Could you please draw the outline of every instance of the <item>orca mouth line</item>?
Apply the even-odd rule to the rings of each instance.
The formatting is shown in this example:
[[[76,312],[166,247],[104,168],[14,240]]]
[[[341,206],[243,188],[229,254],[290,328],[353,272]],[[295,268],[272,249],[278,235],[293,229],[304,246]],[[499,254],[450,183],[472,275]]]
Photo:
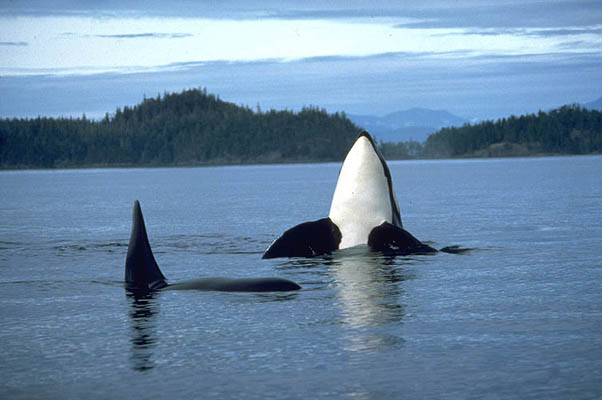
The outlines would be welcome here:
[[[125,265],[125,277],[126,289],[137,292],[151,292],[161,290],[192,290],[238,292],[273,292],[294,291],[302,288],[296,283],[287,279],[270,277],[268,278],[206,278],[187,281],[172,284],[168,284],[167,280],[161,271],[154,257],[149,241],[139,201],[134,202],[132,228]]]

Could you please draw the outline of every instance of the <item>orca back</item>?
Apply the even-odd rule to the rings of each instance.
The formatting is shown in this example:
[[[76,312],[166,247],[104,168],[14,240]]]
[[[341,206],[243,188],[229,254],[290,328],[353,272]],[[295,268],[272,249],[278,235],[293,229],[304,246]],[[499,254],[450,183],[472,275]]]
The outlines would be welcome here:
[[[297,283],[283,278],[230,278],[216,277],[214,278],[204,278],[176,283],[168,286],[164,290],[192,290],[211,291],[234,292],[273,292],[294,291],[302,289]]]
[[[134,202],[132,229],[125,266],[125,276],[126,288],[135,293],[144,293],[160,289],[173,290],[203,290],[237,292],[270,292],[293,291],[301,289],[299,285],[289,280],[281,278],[206,278],[187,281],[169,285],[156,262],[149,242],[139,201]]]

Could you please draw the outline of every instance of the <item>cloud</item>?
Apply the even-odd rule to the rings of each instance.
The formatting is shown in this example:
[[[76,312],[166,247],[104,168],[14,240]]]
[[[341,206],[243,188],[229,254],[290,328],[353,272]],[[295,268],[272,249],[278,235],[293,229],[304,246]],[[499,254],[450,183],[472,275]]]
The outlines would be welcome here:
[[[153,38],[164,39],[173,39],[191,37],[195,35],[187,33],[136,33],[134,34],[106,34],[86,35],[86,37],[106,38],[123,39]]]
[[[0,16],[61,17],[61,16],[76,17],[110,18],[129,17],[146,17],[150,16],[163,17],[192,18],[253,19],[265,14],[266,5],[262,4],[254,5],[242,0],[213,2],[205,1],[173,0],[168,2],[163,0],[105,0],[101,1],[93,0],[64,0],[42,1],[24,1],[0,1]],[[278,9],[283,6],[279,4],[274,7]]]
[[[419,23],[424,20],[421,18],[408,18],[408,9],[382,8],[348,8],[346,9],[329,9],[289,10],[277,9],[266,12],[264,18],[271,19],[294,20],[321,20],[358,19],[393,18],[404,21],[404,23]]]
[[[469,2],[456,7],[448,7],[446,2],[437,7],[422,10],[409,8],[406,16],[419,19],[422,21],[397,24],[397,27],[404,28],[482,28],[486,29],[503,28],[552,28],[582,26],[598,26],[602,20],[602,2],[595,0],[562,0],[543,2],[507,2],[475,4]]]
[[[369,2],[357,0],[307,0],[303,2],[287,1],[270,4],[240,0],[225,0],[218,2],[193,2],[182,0],[166,1],[158,0],[106,0],[101,2],[90,0],[57,0],[50,2],[41,1],[31,2],[0,2],[0,15],[59,16],[88,16],[99,18],[128,16],[133,17],[156,16],[165,17],[245,20],[268,19],[296,20],[389,19],[406,27],[427,28],[466,27],[541,27],[595,25],[602,19],[602,3],[598,0],[456,0],[452,2],[445,0],[423,0],[416,2],[385,0],[373,0]]]
[[[0,42],[0,46],[27,46],[29,45],[28,42],[20,41],[15,42],[11,41],[6,41],[4,42]]]
[[[556,29],[552,28],[548,29],[539,29],[528,31],[527,34],[531,35],[547,37],[560,36],[568,36],[585,34],[589,34],[602,35],[602,28],[601,24],[596,26],[576,27],[571,27]]]
[[[79,12],[87,18],[63,18],[69,23],[55,24],[56,18],[31,18],[30,35],[12,35],[20,30],[4,26],[3,53],[7,53],[0,88],[0,116],[34,115],[102,115],[126,104],[137,104],[144,96],[202,86],[226,100],[254,106],[295,109],[311,104],[358,114],[380,114],[413,107],[440,108],[468,117],[490,118],[598,98],[601,92],[602,1],[573,1],[459,0],[452,2],[423,0],[417,5],[375,0],[368,5],[358,0],[325,2],[283,3],[282,7],[261,8],[238,1],[225,1],[206,13],[203,4],[188,8],[182,3],[165,5],[157,0],[148,0],[155,5],[145,12],[142,3],[109,1],[96,8],[83,9],[79,2],[59,0],[65,6],[54,11],[49,2],[46,12],[74,16]],[[23,53],[30,55],[25,62],[9,64]],[[88,7],[97,2],[82,0]]]
[[[477,56],[472,50],[454,50],[452,51],[412,51],[386,52],[366,55],[352,56],[325,56],[307,57],[296,60],[293,62],[304,63],[329,62],[359,62],[372,61],[376,62],[380,60],[385,62],[417,60],[422,60],[435,58],[439,59],[458,58],[468,58]],[[281,62],[286,62],[286,60],[281,60]]]
[[[594,53],[600,53],[600,44],[595,42],[580,40],[573,41],[569,41],[558,44],[560,45],[558,46],[566,51],[569,50],[579,49],[582,51],[589,50]],[[599,66],[602,67],[602,62]]]
[[[500,28],[470,28],[458,29],[449,32],[433,34],[430,36],[437,37],[442,37],[450,34],[450,32],[457,35],[475,36],[492,36],[507,35],[530,36],[548,38],[560,36],[570,36],[586,34],[597,35],[602,35],[602,25],[595,25],[593,26],[580,26],[557,28]],[[404,25],[397,25],[397,28],[408,28]]]
[[[600,97],[602,77],[599,67],[602,63],[602,54],[576,54],[568,51],[562,54],[509,55],[494,57],[477,56],[471,57],[425,53],[421,55],[398,53],[364,57],[316,57],[295,61],[271,60],[236,62],[197,62],[175,63],[158,70],[125,74],[111,73],[85,75],[6,77],[0,78],[0,92],[7,95],[0,97],[0,117],[50,115],[80,115],[84,111],[88,117],[101,117],[119,107],[137,104],[144,96],[153,97],[166,91],[178,92],[185,88],[202,87],[226,100],[238,104],[254,106],[259,103],[262,109],[298,109],[307,105],[315,105],[331,111],[343,111],[353,114],[379,115],[412,107],[437,108],[470,118],[488,119],[552,108],[563,104],[588,101]]]

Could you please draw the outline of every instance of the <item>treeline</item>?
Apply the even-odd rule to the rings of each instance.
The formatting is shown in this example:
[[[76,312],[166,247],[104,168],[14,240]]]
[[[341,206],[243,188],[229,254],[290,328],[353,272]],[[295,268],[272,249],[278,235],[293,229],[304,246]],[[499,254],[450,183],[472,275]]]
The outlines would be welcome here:
[[[381,145],[385,158],[394,159],[423,158],[490,157],[525,156],[556,154],[579,154],[602,153],[602,112],[583,108],[577,105],[570,105],[548,112],[541,112],[518,117],[513,116],[495,121],[487,121],[472,125],[467,124],[461,127],[451,128],[444,128],[428,137],[425,143],[407,142],[395,144],[385,143]]]
[[[289,162],[342,160],[357,135],[359,129],[341,113],[329,114],[324,110],[313,107],[305,108],[299,112],[285,111],[255,111],[223,101],[202,89],[194,89],[175,94],[168,94],[146,99],[138,105],[121,109],[99,121],[92,121],[85,118],[45,118],[0,120],[0,166],[4,168],[44,168],[90,166],[143,166]]]
[[[81,118],[0,119],[0,168],[46,168],[92,166],[153,166],[341,161],[360,131],[343,113],[328,114],[325,110],[313,107],[305,108],[299,112],[285,111],[255,111],[223,101],[201,88],[146,99],[138,105],[121,109],[99,121]],[[380,143],[380,149],[386,159],[523,156],[551,154],[577,154],[602,153],[602,112],[585,109],[575,105],[550,111],[453,128],[445,128],[429,136],[425,142]]]

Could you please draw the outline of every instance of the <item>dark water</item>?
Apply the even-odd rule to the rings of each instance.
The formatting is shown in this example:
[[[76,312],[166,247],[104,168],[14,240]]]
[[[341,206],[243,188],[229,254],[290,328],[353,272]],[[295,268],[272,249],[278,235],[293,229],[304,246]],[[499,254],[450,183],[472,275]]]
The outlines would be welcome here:
[[[405,227],[416,236],[434,246],[459,245],[476,249],[469,253],[387,258],[358,247],[323,258],[260,260],[263,250],[285,229],[303,221],[327,216],[339,164],[246,167],[0,172],[0,398],[258,398],[293,398],[594,399],[602,397],[602,156],[569,158],[392,162],[391,169]],[[243,294],[200,292],[164,292],[148,298],[129,298],[121,285],[133,200],[140,199],[156,258],[170,282],[206,276],[281,276],[301,283],[303,291],[287,294]]]

